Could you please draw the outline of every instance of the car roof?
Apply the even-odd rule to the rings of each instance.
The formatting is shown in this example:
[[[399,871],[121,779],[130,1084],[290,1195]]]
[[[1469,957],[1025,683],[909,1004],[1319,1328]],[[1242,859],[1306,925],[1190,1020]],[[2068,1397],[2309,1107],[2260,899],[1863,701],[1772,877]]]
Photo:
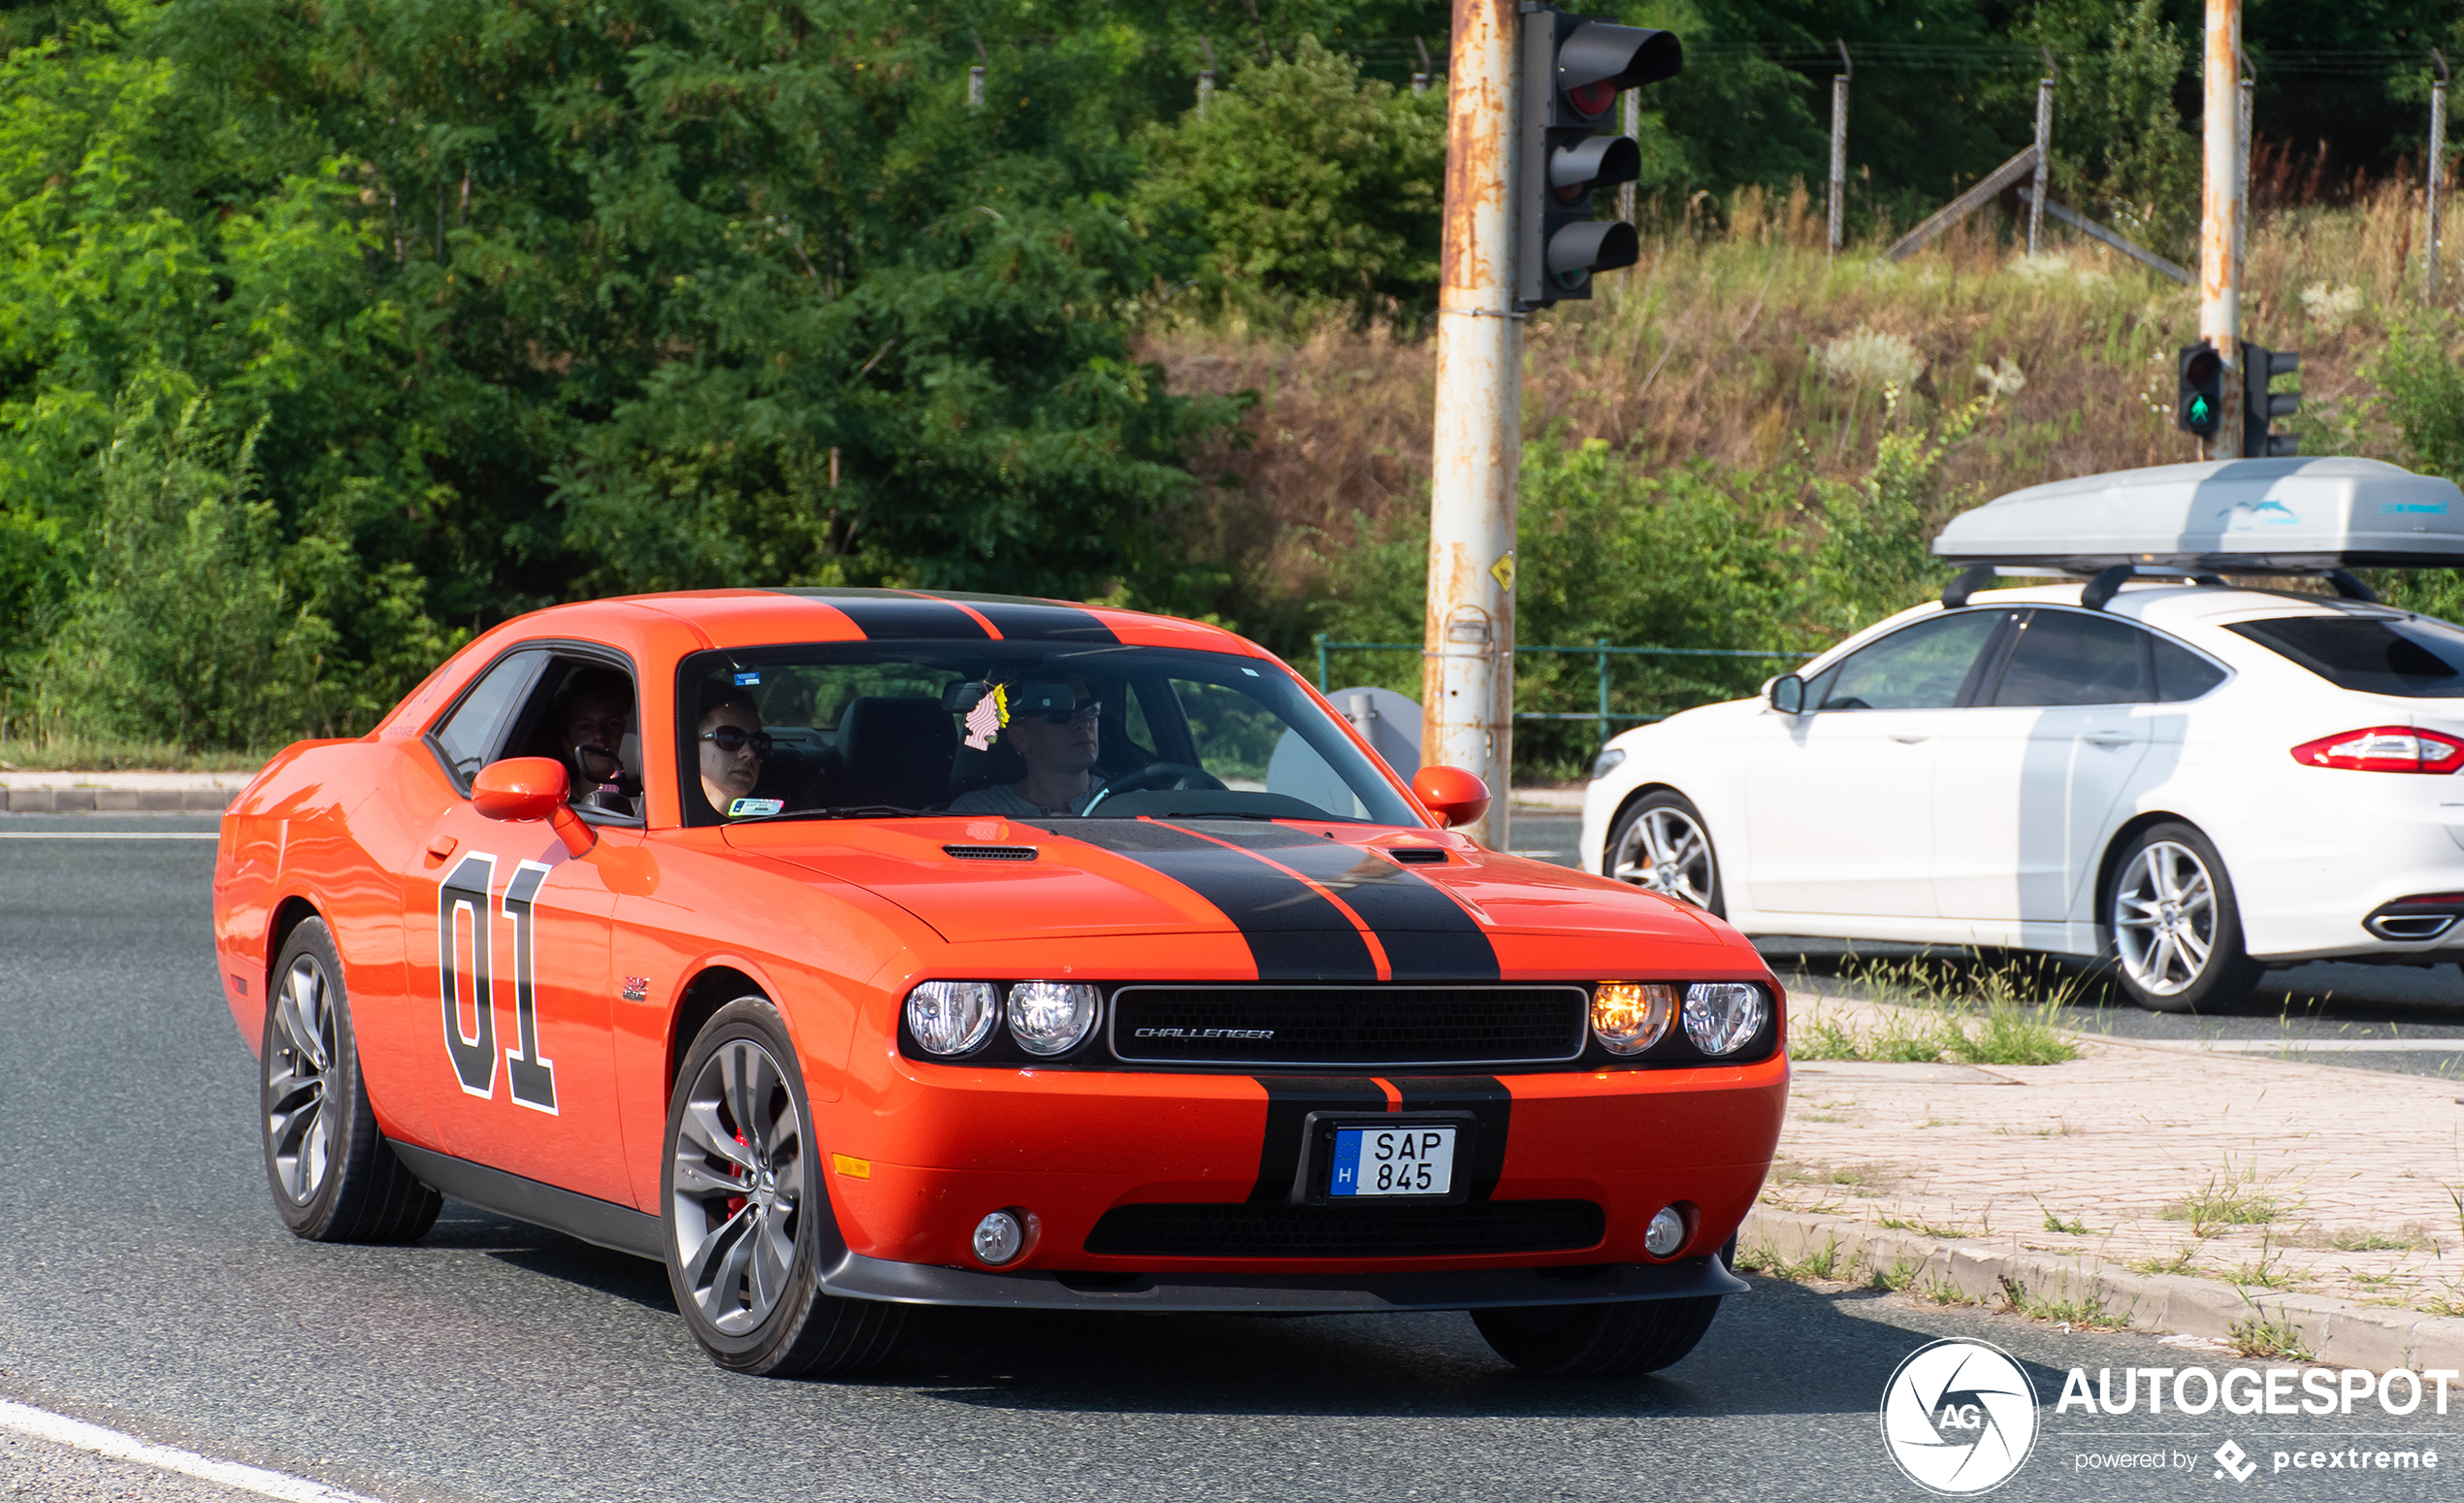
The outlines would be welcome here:
[[[547,607],[506,622],[487,634],[486,640],[566,634],[590,636],[592,626],[645,625],[651,620],[683,624],[713,648],[741,648],[779,643],[840,640],[1016,640],[1177,646],[1263,658],[1265,651],[1227,630],[1200,622],[1110,606],[995,594],[850,587],[748,587],[626,596]]]
[[[2388,606],[2331,596],[2242,586],[2198,583],[2188,579],[2159,577],[2126,580],[2102,609],[2159,628],[2193,622],[2212,624],[2269,615],[2406,614]],[[1968,605],[2080,604],[2085,582],[1978,591],[1968,597]]]

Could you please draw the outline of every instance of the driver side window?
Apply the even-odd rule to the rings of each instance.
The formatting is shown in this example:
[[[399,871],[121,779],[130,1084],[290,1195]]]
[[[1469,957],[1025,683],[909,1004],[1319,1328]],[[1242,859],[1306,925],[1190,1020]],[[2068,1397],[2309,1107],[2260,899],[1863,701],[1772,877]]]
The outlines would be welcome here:
[[[2005,611],[1962,609],[1927,617],[1858,650],[1832,671],[1820,710],[1945,708],[1959,704],[1982,652],[2009,613]]]

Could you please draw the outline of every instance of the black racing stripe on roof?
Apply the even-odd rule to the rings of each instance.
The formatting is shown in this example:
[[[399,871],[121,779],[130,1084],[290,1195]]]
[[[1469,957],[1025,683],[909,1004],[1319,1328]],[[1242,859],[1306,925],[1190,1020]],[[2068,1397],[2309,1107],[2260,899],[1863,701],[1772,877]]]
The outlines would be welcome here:
[[[1060,837],[1078,840],[1117,854],[1179,882],[1212,903],[1235,925],[1249,947],[1261,981],[1376,981],[1376,964],[1360,932],[1337,906],[1303,882],[1256,858],[1167,825],[1136,820],[1071,820],[1047,822],[1018,821]]]
[[[777,592],[823,603],[850,617],[868,639],[989,639],[982,624],[965,610],[953,604],[902,592],[843,592],[821,590],[782,590]]]
[[[1214,839],[1264,853],[1334,893],[1369,926],[1387,953],[1393,981],[1477,981],[1501,979],[1501,965],[1489,937],[1468,911],[1422,876],[1382,856],[1282,825],[1236,825],[1228,822],[1206,831]]]
[[[1258,1174],[1248,1199],[1249,1203],[1284,1203],[1296,1199],[1295,1192],[1307,1193],[1299,1183],[1307,1153],[1307,1118],[1312,1112],[1334,1110],[1363,1113],[1381,1113],[1389,1107],[1384,1094],[1374,1077],[1271,1076],[1252,1077],[1268,1095]]]
[[[1032,603],[969,601],[970,604],[992,624],[1005,639],[1050,639],[1116,643],[1120,638],[1093,613],[1072,606]]]

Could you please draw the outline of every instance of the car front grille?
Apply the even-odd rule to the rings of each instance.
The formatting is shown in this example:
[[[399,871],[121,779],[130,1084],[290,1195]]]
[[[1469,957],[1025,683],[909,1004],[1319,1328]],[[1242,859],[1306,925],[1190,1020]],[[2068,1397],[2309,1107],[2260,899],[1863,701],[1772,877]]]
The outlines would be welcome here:
[[[1572,1251],[1596,1246],[1605,1236],[1605,1213],[1599,1204],[1584,1200],[1528,1200],[1429,1205],[1318,1206],[1247,1203],[1138,1204],[1116,1207],[1099,1221],[1085,1242],[1086,1253],[1105,1256],[1210,1258],[1400,1258]]]
[[[1124,1062],[1188,1064],[1378,1067],[1555,1062],[1577,1059],[1586,1041],[1589,997],[1581,987],[1475,985],[1352,986],[1135,986],[1122,988],[1114,998],[1111,1043],[1116,1058]]]

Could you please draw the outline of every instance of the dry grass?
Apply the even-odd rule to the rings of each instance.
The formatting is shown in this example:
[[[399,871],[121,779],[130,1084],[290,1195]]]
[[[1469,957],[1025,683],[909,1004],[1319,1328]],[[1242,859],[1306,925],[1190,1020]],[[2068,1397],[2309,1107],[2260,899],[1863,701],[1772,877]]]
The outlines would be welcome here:
[[[1826,256],[1819,212],[1803,193],[1767,197],[1750,188],[1731,200],[1716,230],[1705,215],[1648,239],[1640,265],[1605,280],[1595,302],[1561,305],[1527,325],[1524,428],[1527,438],[1602,439],[1656,467],[1701,460],[1754,470],[1796,455],[1818,474],[1849,477],[1868,468],[1884,418],[1881,386],[1897,347],[1913,353],[1919,417],[2001,385],[2001,414],[1950,457],[1949,482],[1988,495],[2053,478],[2192,458],[2170,417],[2175,349],[2195,335],[2195,293],[2064,231],[2035,259],[2014,250],[2000,215],[1988,209],[1902,265],[1882,263],[1875,244]],[[1191,517],[1208,553],[1227,565],[1252,600],[1288,600],[1339,585],[1343,549],[1398,509],[1425,506],[1435,345],[1396,341],[1387,331],[1328,328],[1296,343],[1232,324],[1151,328],[1143,344],[1183,391],[1259,393],[1238,437],[1193,457],[1200,474],[1236,480]],[[2302,350],[2305,416],[2345,410],[2369,392],[2359,368],[2382,343],[2389,310],[2418,298],[2419,194],[2396,185],[2363,196],[2357,207],[2283,209],[2253,225],[2245,286],[2245,326],[2260,343]]]

